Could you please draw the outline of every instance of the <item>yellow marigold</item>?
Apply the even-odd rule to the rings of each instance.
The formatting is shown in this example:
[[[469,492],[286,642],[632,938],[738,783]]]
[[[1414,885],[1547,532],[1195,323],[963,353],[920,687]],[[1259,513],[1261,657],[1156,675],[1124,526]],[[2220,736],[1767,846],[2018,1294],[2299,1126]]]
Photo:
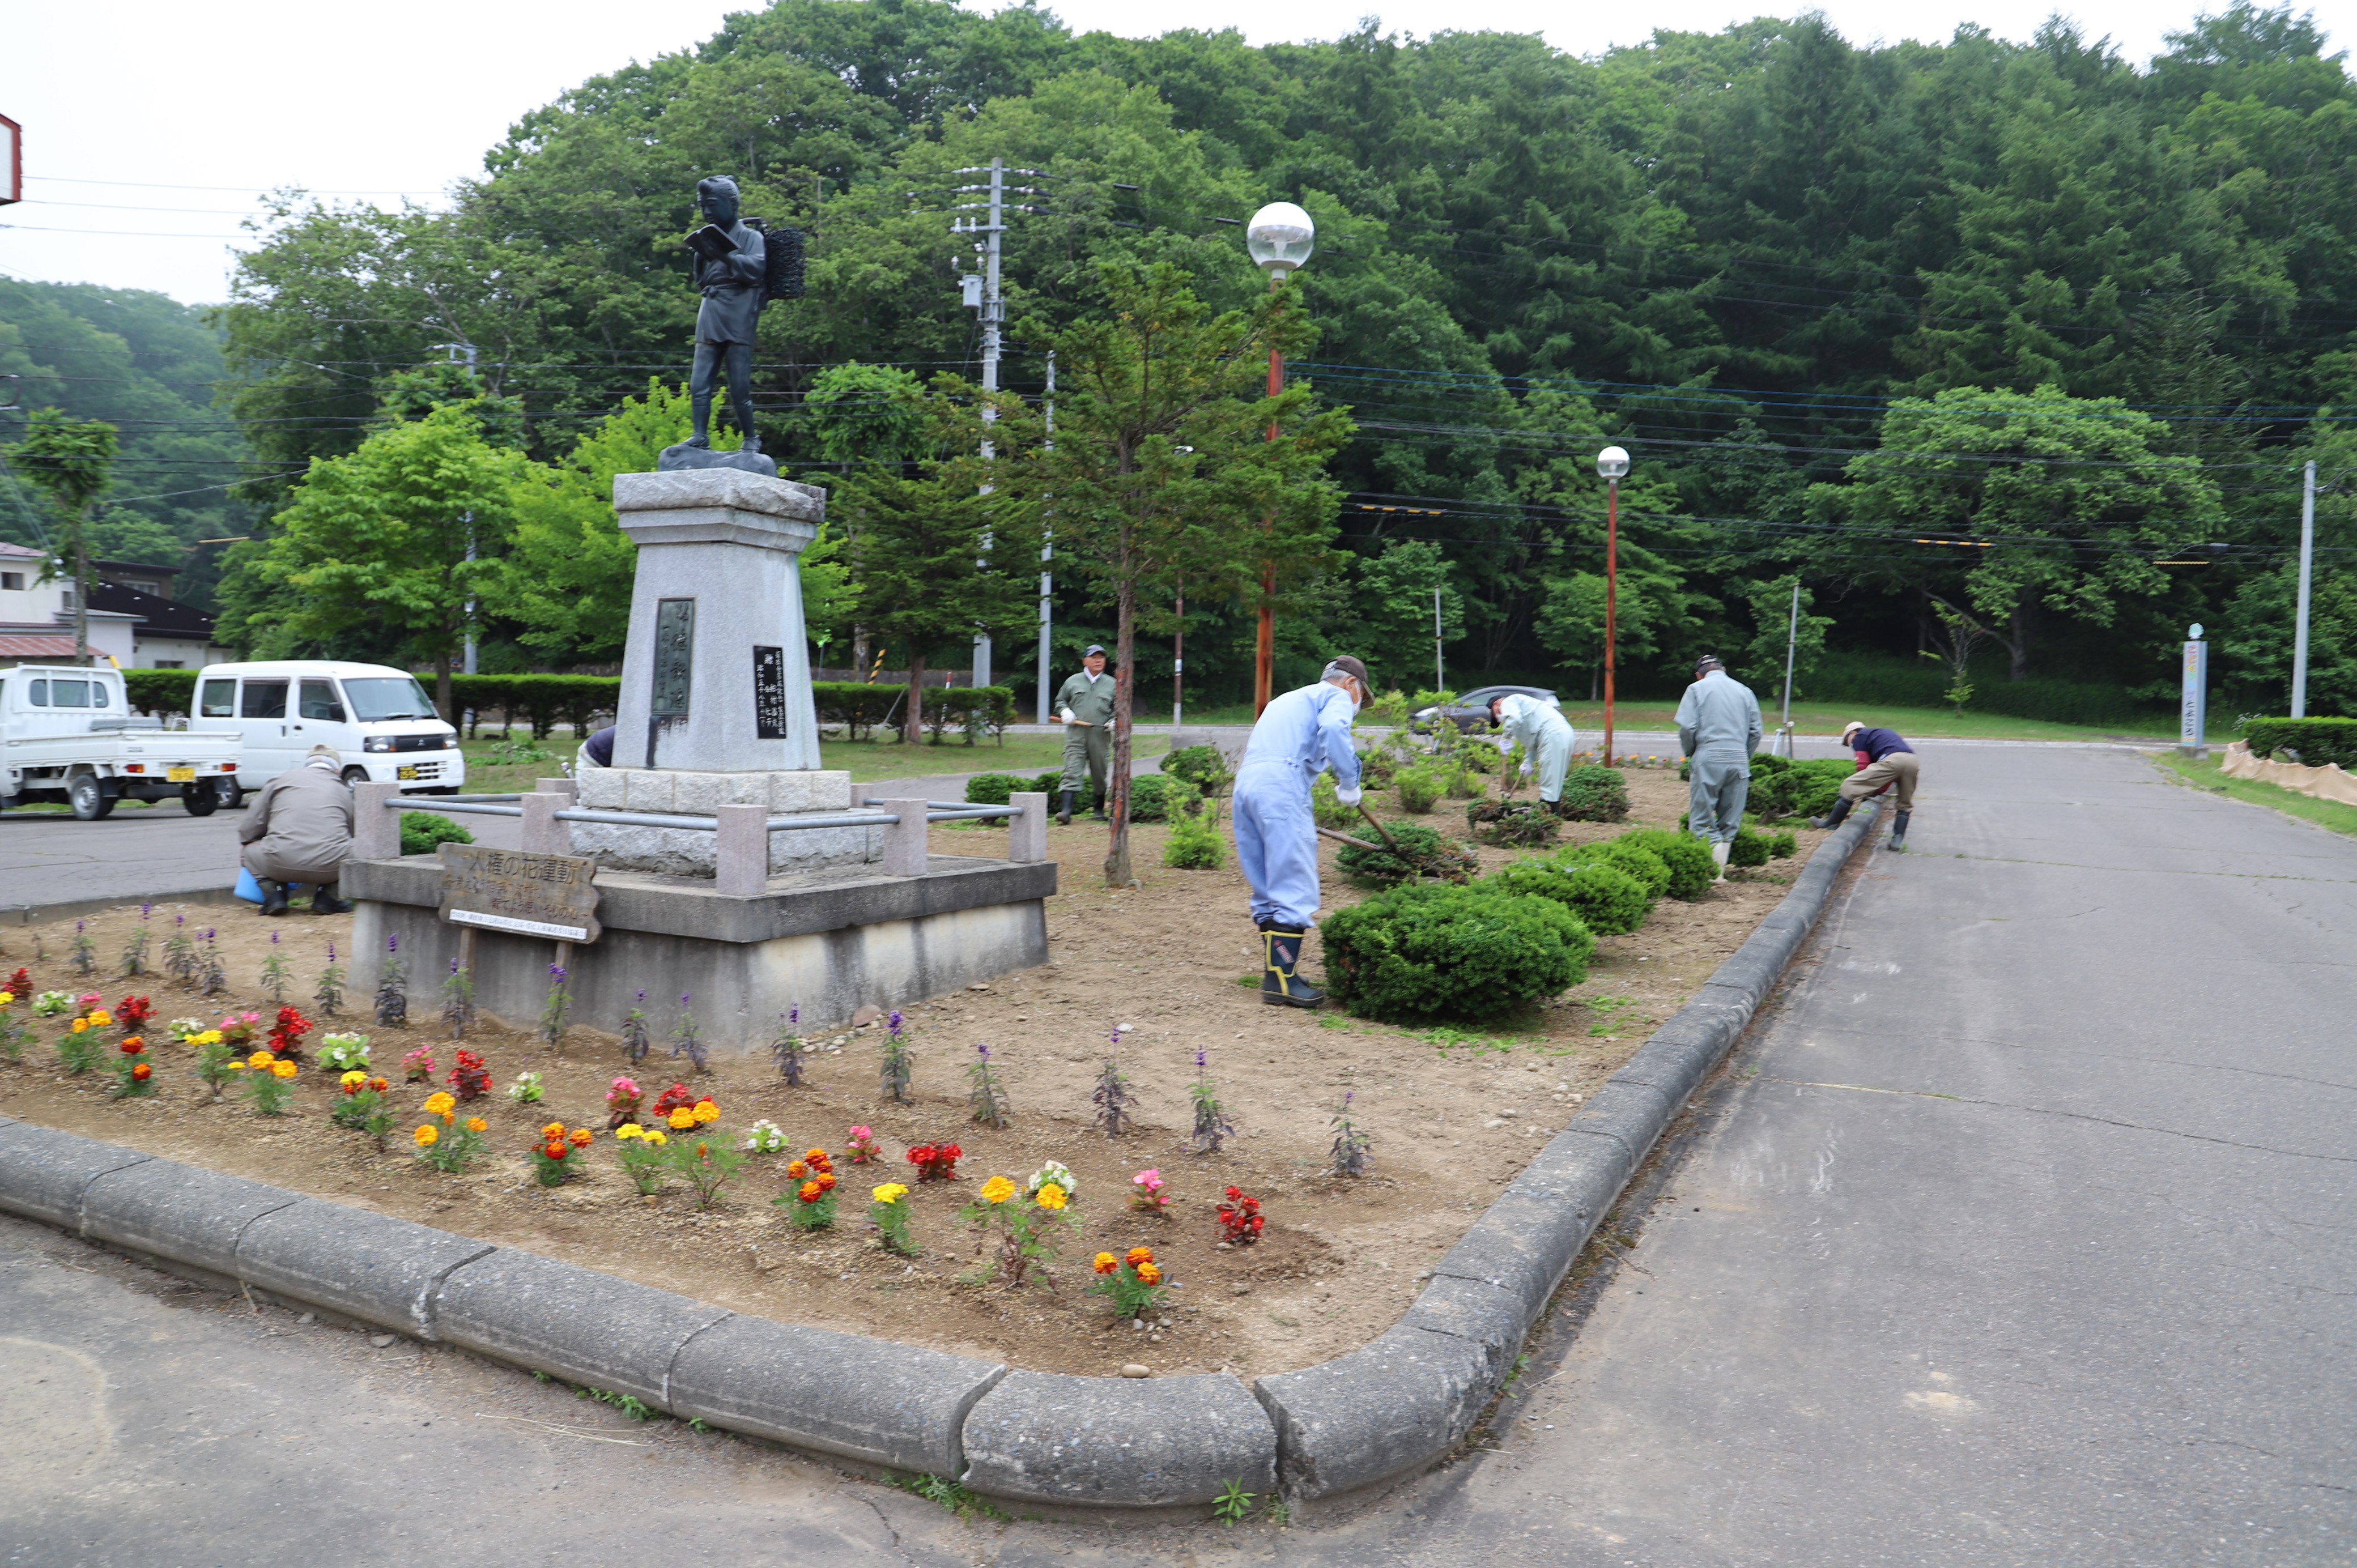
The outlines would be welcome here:
[[[672,1112],[667,1118],[669,1126],[674,1130],[685,1131],[694,1127],[696,1123],[696,1119],[693,1112],[684,1108]]]
[[[1043,1184],[1035,1197],[1039,1207],[1050,1210],[1059,1210],[1066,1206],[1066,1193],[1060,1186],[1053,1182]]]
[[[290,1079],[296,1076],[298,1069],[296,1063],[289,1061],[277,1061],[273,1063],[270,1069],[274,1076],[283,1079]]]
[[[102,1027],[111,1026],[113,1020],[110,1013],[102,1008],[89,1015],[89,1022],[92,1026]]]
[[[567,1131],[562,1122],[554,1121],[541,1128],[541,1134],[544,1141],[552,1141],[564,1138]]]
[[[85,1032],[90,1026],[88,1019],[77,1018],[72,1021],[70,1031],[74,1034],[80,1034]]]
[[[1119,1260],[1111,1252],[1099,1252],[1092,1261],[1092,1271],[1099,1274],[1111,1274],[1119,1266]]]
[[[221,1033],[217,1029],[208,1029],[190,1037],[190,1043],[194,1045],[210,1045],[222,1043]]]
[[[466,1130],[471,1133],[479,1133],[487,1131],[487,1123],[482,1118],[470,1118],[465,1124]]]
[[[651,1145],[662,1146],[667,1144],[667,1135],[659,1130],[649,1130],[643,1133],[643,1140]]]
[[[1130,1250],[1125,1256],[1125,1261],[1134,1266],[1150,1263],[1155,1260],[1151,1248],[1141,1246]]]
[[[615,1131],[614,1136],[617,1142],[624,1142],[635,1140],[644,1136],[644,1130],[635,1123],[626,1123]]]
[[[360,1070],[350,1070],[340,1075],[339,1079],[339,1085],[347,1090],[354,1090],[366,1085],[368,1079],[366,1072]]]
[[[871,1197],[874,1201],[886,1204],[893,1203],[907,1196],[909,1189],[905,1185],[895,1183],[885,1183],[871,1189]]]
[[[1135,1272],[1140,1282],[1148,1285],[1158,1283],[1163,1276],[1157,1265],[1149,1262],[1136,1265]]]
[[[430,1095],[424,1103],[424,1110],[430,1114],[442,1115],[450,1112],[456,1104],[454,1097],[447,1092],[438,1091]]]
[[[418,1126],[414,1134],[414,1139],[418,1147],[429,1147],[438,1141],[440,1133],[437,1128],[430,1124]]]
[[[1017,1189],[1012,1181],[1003,1176],[988,1178],[980,1190],[980,1197],[986,1202],[996,1205],[1004,1203],[1014,1196]]]
[[[256,1050],[246,1058],[246,1065],[254,1069],[269,1068],[274,1064],[275,1058],[272,1052],[265,1050]]]
[[[708,1100],[700,1100],[695,1102],[695,1109],[687,1113],[695,1118],[695,1124],[700,1127],[706,1127],[720,1120],[720,1108]]]
[[[5,1004],[15,1000],[14,993],[0,990],[0,1004]]]

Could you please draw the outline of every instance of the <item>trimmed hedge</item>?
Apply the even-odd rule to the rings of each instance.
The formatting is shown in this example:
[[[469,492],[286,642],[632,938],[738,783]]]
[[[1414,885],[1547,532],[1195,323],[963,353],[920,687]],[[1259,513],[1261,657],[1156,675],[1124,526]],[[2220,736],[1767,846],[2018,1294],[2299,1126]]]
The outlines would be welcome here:
[[[1485,880],[1481,886],[1494,894],[1546,897],[1568,907],[1596,935],[1623,935],[1641,928],[1653,902],[1645,886],[1621,868],[1602,863],[1567,864],[1555,857],[1524,859],[1511,864]]]
[[[2252,718],[2243,724],[2244,736],[2253,754],[2265,758],[2276,752],[2297,753],[2299,764],[2315,767],[2335,765],[2357,772],[2357,718]]]
[[[460,824],[440,814],[427,811],[407,811],[401,814],[399,826],[402,855],[430,854],[442,843],[471,843],[475,842],[471,833]]]
[[[1003,805],[1008,803],[1012,793],[1029,789],[1030,781],[1026,777],[1005,773],[985,773],[969,778],[965,787],[963,800],[972,804]]]
[[[127,704],[135,712],[163,716],[192,714],[196,670],[127,669],[124,671]]]
[[[1570,820],[1607,822],[1624,821],[1630,805],[1623,770],[1600,765],[1587,765],[1567,769],[1558,801],[1562,816]]]
[[[1129,817],[1133,822],[1154,822],[1167,820],[1171,789],[1176,780],[1160,774],[1146,774],[1132,777],[1129,787]]]
[[[1621,835],[1615,843],[1631,843],[1657,854],[1670,872],[1667,895],[1684,901],[1695,901],[1706,897],[1717,876],[1717,867],[1707,845],[1692,835],[1662,829],[1639,829]]]
[[[1794,761],[1766,754],[1758,754],[1751,760],[1747,808],[1768,821],[1784,817],[1821,815],[1832,806],[1841,782],[1855,770],[1853,760],[1837,758]]]
[[[1376,847],[1363,849],[1354,845],[1344,845],[1337,852],[1336,864],[1349,880],[1361,886],[1382,888],[1401,883],[1419,874],[1422,866],[1406,864],[1381,844],[1380,839],[1370,839]],[[1448,842],[1437,830],[1419,823],[1399,822],[1387,824],[1393,841],[1407,854],[1437,860],[1455,860],[1469,873],[1478,868],[1478,859],[1462,846]]]
[[[1555,859],[1566,865],[1587,864],[1610,865],[1634,877],[1645,888],[1649,902],[1667,895],[1673,877],[1665,859],[1652,850],[1624,838],[1560,850]]]
[[[1327,983],[1339,1002],[1362,1016],[1402,1023],[1452,1016],[1478,1023],[1496,1018],[1583,981],[1595,943],[1591,931],[1564,905],[1550,898],[1506,897],[1481,885],[1397,886],[1329,917],[1321,923]]]

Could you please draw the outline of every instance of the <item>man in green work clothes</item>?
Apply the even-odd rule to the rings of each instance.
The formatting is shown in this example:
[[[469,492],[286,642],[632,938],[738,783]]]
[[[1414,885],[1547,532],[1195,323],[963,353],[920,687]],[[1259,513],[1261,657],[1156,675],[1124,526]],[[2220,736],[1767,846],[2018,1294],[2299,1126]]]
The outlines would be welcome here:
[[[1709,843],[1722,883],[1733,842],[1741,826],[1748,794],[1750,757],[1763,736],[1764,727],[1755,694],[1727,674],[1720,659],[1706,654],[1696,662],[1695,679],[1681,700],[1675,717],[1682,750],[1690,760],[1690,832]]]
[[[1117,677],[1107,671],[1104,648],[1092,644],[1085,651],[1082,671],[1069,677],[1057,694],[1055,708],[1066,728],[1059,815],[1060,824],[1069,825],[1084,770],[1092,789],[1092,813],[1097,820],[1105,820],[1104,806]]]

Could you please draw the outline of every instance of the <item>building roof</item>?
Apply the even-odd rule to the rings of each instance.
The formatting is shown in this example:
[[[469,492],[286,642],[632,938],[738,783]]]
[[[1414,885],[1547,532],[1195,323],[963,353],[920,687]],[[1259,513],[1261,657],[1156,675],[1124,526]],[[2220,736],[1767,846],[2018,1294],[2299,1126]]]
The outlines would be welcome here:
[[[139,618],[142,624],[135,628],[135,636],[166,637],[188,639],[210,639],[214,625],[213,618],[176,601],[102,581],[93,585],[89,596],[90,609],[94,612],[125,613]]]
[[[27,659],[72,658],[76,650],[75,639],[70,636],[62,637],[16,634],[0,631],[0,656]]]
[[[47,552],[0,540],[0,556],[47,559]]]

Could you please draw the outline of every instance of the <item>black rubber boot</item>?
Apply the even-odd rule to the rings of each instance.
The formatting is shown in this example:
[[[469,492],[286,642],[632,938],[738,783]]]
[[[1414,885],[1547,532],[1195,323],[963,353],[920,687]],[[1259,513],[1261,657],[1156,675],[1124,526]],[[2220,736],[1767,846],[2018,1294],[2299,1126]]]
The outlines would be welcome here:
[[[1836,828],[1842,823],[1852,809],[1853,801],[1846,798],[1838,798],[1825,817],[1819,819],[1813,819],[1810,825],[1813,828],[1822,830]]]
[[[1092,810],[1092,820],[1103,822],[1108,820],[1106,810],[1106,799],[1103,790],[1094,792]]]
[[[1322,992],[1299,979],[1297,971],[1305,931],[1276,929],[1264,929],[1265,969],[1262,988],[1264,1004],[1316,1009],[1322,1001]]]
[[[338,885],[331,884],[314,890],[311,901],[312,913],[318,915],[337,915],[350,912],[353,907],[351,903],[337,897],[335,889]]]
[[[286,885],[281,882],[268,879],[256,879],[264,896],[258,913],[264,916],[283,916],[288,908]]]
[[[1898,811],[1895,815],[1892,832],[1887,845],[1889,850],[1903,852],[1906,848],[1905,840],[1911,814],[1911,811]]]
[[[1071,825],[1076,791],[1070,789],[1060,791],[1058,817],[1059,825]]]

